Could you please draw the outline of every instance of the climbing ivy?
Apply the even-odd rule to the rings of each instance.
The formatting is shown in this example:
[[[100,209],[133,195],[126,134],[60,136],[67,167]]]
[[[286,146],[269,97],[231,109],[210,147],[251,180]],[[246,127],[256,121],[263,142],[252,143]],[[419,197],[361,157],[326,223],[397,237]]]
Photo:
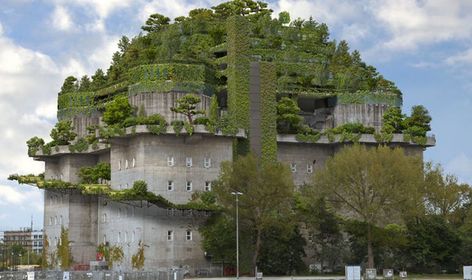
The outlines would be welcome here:
[[[260,62],[260,93],[261,129],[261,142],[262,146],[261,155],[262,162],[273,162],[277,161],[277,124],[276,126],[277,113],[276,104],[277,106],[276,95],[276,88],[275,84],[276,74],[275,67],[272,63],[266,62]]]
[[[57,253],[58,259],[60,262],[60,268],[63,270],[67,270],[71,267],[70,266],[73,261],[70,249],[69,233],[68,229],[61,227],[61,230],[60,239],[57,245]]]
[[[227,59],[228,65],[226,71],[228,78],[227,86],[228,94],[228,110],[230,117],[230,121],[234,127],[248,129],[249,125],[249,71],[250,63],[249,50],[250,46],[248,34],[249,34],[249,25],[246,19],[241,16],[233,16],[227,19],[227,29],[228,37],[227,42],[228,46],[227,53]]]
[[[136,254],[132,255],[131,262],[133,268],[139,270],[143,268],[144,266],[145,257],[144,256],[144,243],[141,241],[139,241],[138,252],[137,250]]]

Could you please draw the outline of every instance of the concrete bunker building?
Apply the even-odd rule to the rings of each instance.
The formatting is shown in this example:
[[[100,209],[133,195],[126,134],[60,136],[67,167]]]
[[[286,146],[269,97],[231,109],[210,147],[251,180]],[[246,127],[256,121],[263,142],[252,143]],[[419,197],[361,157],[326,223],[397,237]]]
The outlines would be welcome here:
[[[212,183],[218,177],[222,161],[232,161],[242,147],[247,147],[254,153],[264,159],[282,161],[291,167],[294,182],[299,185],[309,182],[314,171],[323,166],[325,161],[345,145],[352,143],[352,139],[346,139],[341,135],[323,135],[311,140],[296,134],[278,134],[276,126],[276,101],[285,95],[297,101],[305,124],[316,130],[327,130],[349,123],[359,123],[380,133],[383,113],[391,106],[401,106],[401,95],[399,91],[383,89],[364,91],[337,90],[333,87],[321,90],[319,86],[334,78],[326,66],[329,62],[316,53],[300,50],[291,56],[281,57],[282,47],[263,47],[260,39],[246,35],[250,24],[244,17],[232,17],[227,20],[225,42],[211,48],[214,67],[205,62],[185,63],[178,61],[140,65],[127,70],[127,79],[97,90],[85,92],[61,92],[58,97],[58,120],[71,120],[78,138],[70,145],[56,146],[49,150],[40,149],[33,154],[34,159],[45,162],[44,182],[66,182],[67,187],[45,188],[44,229],[48,261],[57,267],[61,266],[56,251],[61,244],[61,234],[67,230],[73,267],[86,267],[97,258],[97,249],[100,245],[110,248],[120,248],[123,258],[113,263],[113,269],[123,271],[137,269],[132,260],[141,253],[144,257],[141,269],[150,270],[161,268],[187,266],[191,273],[209,264],[202,249],[198,227],[210,216],[210,211],[186,207],[195,192],[211,191]],[[89,127],[103,127],[103,106],[118,96],[126,96],[129,103],[147,116],[159,114],[166,120],[166,126],[138,124],[120,128],[119,132],[105,138],[98,128],[92,134],[100,135],[100,141],[78,149],[76,144],[90,134]],[[197,124],[179,128],[171,124],[177,120],[185,121],[183,116],[172,111],[177,99],[189,93],[196,94],[202,99],[197,108],[205,111],[207,116],[227,125],[213,127]],[[150,192],[170,203],[154,203],[144,200],[112,200],[100,190],[101,186],[117,191],[130,189],[136,180],[145,180]],[[73,187],[80,184],[79,172],[81,168],[95,166],[99,163],[110,163],[111,181],[102,180],[87,190]],[[390,145],[403,147],[408,154],[421,155],[425,147],[434,145],[435,139],[430,136],[420,145],[394,132],[387,141]],[[373,134],[354,134],[357,141],[366,145],[378,145],[379,141]],[[298,84],[296,77],[308,74],[326,77],[303,86]]]

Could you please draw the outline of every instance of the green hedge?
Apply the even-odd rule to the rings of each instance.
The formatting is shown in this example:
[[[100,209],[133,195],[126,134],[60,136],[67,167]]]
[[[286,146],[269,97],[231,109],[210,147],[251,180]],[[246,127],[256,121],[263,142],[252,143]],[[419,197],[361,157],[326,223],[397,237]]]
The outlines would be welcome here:
[[[152,92],[165,93],[175,91],[180,92],[199,93],[207,95],[212,95],[215,91],[214,86],[211,85],[204,82],[196,81],[174,82],[175,81],[142,81],[129,86],[129,94],[147,93]]]
[[[72,92],[68,93],[65,93],[58,95],[58,109],[60,110],[65,108],[76,107],[80,107],[93,106],[95,103],[94,99],[95,97],[95,93],[93,92]]]
[[[402,105],[402,98],[398,95],[394,93],[390,92],[383,92],[361,91],[357,91],[355,92],[343,92],[337,93],[337,104],[383,104],[391,106],[397,106],[397,107]]]
[[[157,64],[143,65],[132,68],[129,72],[130,83],[136,83],[142,81],[163,81],[170,80],[175,82],[192,81],[196,81],[203,82],[208,80],[210,73],[209,69],[203,64],[189,64],[169,63],[164,64]]]

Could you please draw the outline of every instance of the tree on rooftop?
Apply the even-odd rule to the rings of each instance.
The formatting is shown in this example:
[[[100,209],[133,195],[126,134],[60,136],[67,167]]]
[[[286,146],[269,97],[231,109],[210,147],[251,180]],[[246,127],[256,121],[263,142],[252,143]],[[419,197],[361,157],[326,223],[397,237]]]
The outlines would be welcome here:
[[[140,28],[143,30],[149,32],[156,32],[162,30],[164,27],[169,25],[170,19],[170,18],[158,13],[154,13],[156,14],[151,14],[147,20],[146,19],[145,25]]]
[[[98,68],[100,69],[97,69],[94,75],[92,76],[91,89],[94,90],[98,89],[106,85],[107,81],[107,78],[104,73],[102,69]]]
[[[300,109],[297,104],[293,99],[287,97],[283,97],[277,104],[277,131],[280,133],[296,133],[299,128],[303,118],[299,116]]]
[[[129,104],[127,96],[121,96],[116,98],[112,101],[107,104],[105,108],[105,111],[103,115],[103,120],[106,124],[110,125],[119,124],[123,122],[124,120],[132,115],[134,111],[130,104]]]
[[[426,136],[426,133],[431,130],[430,124],[431,120],[431,116],[430,116],[428,111],[425,107],[421,105],[417,105],[412,107],[411,115],[405,119],[404,124],[407,130],[407,132],[413,136]]]
[[[387,110],[383,116],[383,120],[382,131],[384,131],[390,133],[401,133],[404,127],[404,120],[405,116],[401,113],[401,108],[394,106],[387,108]]]
[[[333,207],[345,215],[349,213],[350,216],[366,224],[368,268],[374,268],[373,234],[372,230],[373,226],[384,224],[388,221],[400,220],[407,211],[415,207],[421,198],[418,194],[423,184],[423,177],[421,161],[417,158],[406,156],[401,149],[392,149],[388,147],[368,148],[364,146],[355,145],[343,149],[332,158],[327,161],[325,167],[317,172],[314,177],[314,187],[312,195],[314,199],[324,195]]]
[[[77,134],[73,131],[72,122],[73,121],[67,120],[63,120],[58,122],[57,122],[53,129],[51,131],[50,135],[56,145],[69,145],[71,141],[72,141],[76,138]]]
[[[201,101],[200,97],[198,95],[192,94],[188,94],[178,99],[177,99],[175,107],[171,107],[171,111],[176,112],[174,113],[179,113],[185,116],[190,124],[194,123],[193,122],[193,117],[197,115],[204,114],[205,114],[205,110],[197,110],[197,106]]]
[[[61,88],[61,93],[63,93],[72,92],[77,90],[77,78],[76,78],[73,76],[68,76],[64,81],[64,82]]]

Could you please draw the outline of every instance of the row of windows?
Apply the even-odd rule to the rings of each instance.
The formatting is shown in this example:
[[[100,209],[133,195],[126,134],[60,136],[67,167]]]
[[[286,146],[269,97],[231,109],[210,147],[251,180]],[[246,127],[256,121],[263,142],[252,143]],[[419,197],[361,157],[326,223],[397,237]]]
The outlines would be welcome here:
[[[120,159],[118,162],[118,170],[132,168],[136,167],[136,161],[134,157],[131,162],[131,168],[128,159],[124,160],[124,166],[122,166],[122,162]],[[167,166],[171,167],[175,166],[176,162],[174,157],[170,156],[168,157],[167,158]],[[205,157],[203,161],[203,164],[204,168],[210,168],[212,164],[211,162],[211,158],[207,158]],[[186,157],[185,164],[185,166],[189,168],[193,166],[193,159],[190,157]]]
[[[191,241],[193,238],[192,231],[190,230],[186,230],[185,235],[185,240],[187,241]],[[168,230],[167,233],[167,241],[173,241],[174,239],[174,231],[172,230]]]
[[[313,164],[307,164],[306,167],[306,172],[309,173],[313,173],[313,169],[315,161],[314,162]],[[290,165],[290,170],[291,168],[292,173],[296,173],[297,171],[297,164],[292,162]]]
[[[51,217],[53,216],[49,217],[49,224],[50,226],[55,225],[63,225],[63,218],[62,216],[63,215],[59,216],[59,220],[57,216]]]
[[[175,190],[175,186],[174,181],[170,180],[167,183],[167,190],[169,191],[173,191]],[[186,181],[185,188],[186,191],[191,192],[193,189],[193,185],[192,181]],[[205,181],[204,187],[204,191],[211,191],[211,181]]]

